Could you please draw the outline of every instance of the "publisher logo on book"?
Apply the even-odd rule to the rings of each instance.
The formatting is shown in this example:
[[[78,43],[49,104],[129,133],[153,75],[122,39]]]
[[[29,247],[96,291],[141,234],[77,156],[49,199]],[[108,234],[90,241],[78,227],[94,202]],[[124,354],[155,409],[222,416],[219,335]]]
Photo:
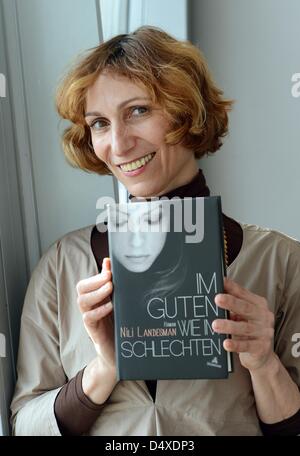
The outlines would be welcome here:
[[[121,203],[117,204],[113,198],[109,197],[102,197],[97,200],[96,208],[102,210],[97,218],[96,223],[98,231],[103,232],[109,231],[113,232],[150,233],[185,232],[185,243],[199,243],[203,241],[204,235],[204,198],[193,198],[186,198],[183,200],[177,196],[170,199],[166,197],[159,198],[155,197],[147,199],[139,198],[134,198],[128,203]],[[107,207],[111,216],[107,217]],[[171,220],[174,227],[171,228]]]
[[[211,361],[206,363],[208,366],[217,368],[221,368],[223,366],[221,365],[220,365],[217,357],[213,357]]]

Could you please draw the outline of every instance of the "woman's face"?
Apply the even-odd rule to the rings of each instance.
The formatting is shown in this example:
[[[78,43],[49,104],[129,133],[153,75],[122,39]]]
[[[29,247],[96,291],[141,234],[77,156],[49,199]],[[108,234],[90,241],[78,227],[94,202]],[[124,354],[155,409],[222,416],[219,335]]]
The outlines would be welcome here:
[[[111,247],[114,255],[123,266],[130,271],[136,273],[145,271],[149,269],[163,249],[166,240],[167,232],[169,229],[169,217],[162,205],[157,202],[150,203],[134,203],[124,206],[121,204],[116,208],[111,207],[109,228],[111,231],[112,243]]]
[[[95,153],[99,159],[103,161],[119,181],[123,183],[129,192],[134,196],[145,197],[158,196],[187,183],[197,174],[198,169],[196,160],[192,151],[181,145],[167,145],[164,138],[170,127],[170,121],[159,105],[153,104],[146,89],[124,77],[108,72],[103,72],[88,90],[86,100],[86,122],[90,126],[92,142]]]

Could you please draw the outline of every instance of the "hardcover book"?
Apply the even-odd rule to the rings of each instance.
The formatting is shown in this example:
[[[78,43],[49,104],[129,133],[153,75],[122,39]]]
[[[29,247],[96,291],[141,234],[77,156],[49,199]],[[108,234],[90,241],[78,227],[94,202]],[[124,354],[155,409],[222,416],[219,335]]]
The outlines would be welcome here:
[[[223,347],[223,342],[227,336],[213,332],[212,323],[215,319],[227,318],[227,312],[215,305],[214,298],[217,293],[223,292],[223,277],[226,273],[221,205],[220,196],[212,197],[159,199],[150,201],[140,200],[117,204],[108,204],[108,236],[114,288],[113,295],[116,361],[119,380],[178,379],[208,379],[227,378],[232,368],[230,355]]]

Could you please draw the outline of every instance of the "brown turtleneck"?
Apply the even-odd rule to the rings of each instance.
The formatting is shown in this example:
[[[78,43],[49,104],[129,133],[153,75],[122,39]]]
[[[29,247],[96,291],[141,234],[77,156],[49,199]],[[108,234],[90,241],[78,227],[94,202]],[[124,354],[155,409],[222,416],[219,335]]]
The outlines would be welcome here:
[[[101,412],[103,405],[94,404],[84,393],[82,387],[82,379],[84,368],[62,388],[57,396],[54,408],[57,421],[60,430],[63,435],[80,435],[87,433]],[[228,252],[228,264],[230,265],[238,255],[242,245],[243,237],[242,227],[234,220],[223,214],[223,222],[227,236]],[[183,198],[190,197],[209,196],[210,192],[201,169],[191,182],[172,191],[163,196],[170,198],[175,196]],[[107,232],[100,233],[95,226],[92,231],[91,238],[91,245],[98,267],[100,273],[101,271],[102,259],[109,256],[108,247]],[[285,422],[269,425],[261,423],[261,427],[264,434],[270,435],[274,434],[293,435],[293,429],[299,429],[300,412],[289,419],[290,424]],[[148,380],[146,383],[154,402],[155,400],[157,380]]]

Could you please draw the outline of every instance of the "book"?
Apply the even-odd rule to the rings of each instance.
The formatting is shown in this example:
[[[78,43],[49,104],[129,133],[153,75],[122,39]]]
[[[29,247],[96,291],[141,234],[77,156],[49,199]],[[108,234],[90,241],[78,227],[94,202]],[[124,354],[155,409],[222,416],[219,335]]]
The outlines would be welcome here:
[[[213,332],[212,323],[217,318],[227,318],[227,312],[216,305],[214,301],[215,295],[223,292],[223,278],[226,274],[221,203],[220,196],[208,197],[140,200],[124,203],[107,205],[109,253],[111,262],[114,289],[112,297],[114,313],[115,347],[118,380],[183,379],[208,379],[227,378],[232,368],[232,357],[223,347],[223,342],[227,336]]]

